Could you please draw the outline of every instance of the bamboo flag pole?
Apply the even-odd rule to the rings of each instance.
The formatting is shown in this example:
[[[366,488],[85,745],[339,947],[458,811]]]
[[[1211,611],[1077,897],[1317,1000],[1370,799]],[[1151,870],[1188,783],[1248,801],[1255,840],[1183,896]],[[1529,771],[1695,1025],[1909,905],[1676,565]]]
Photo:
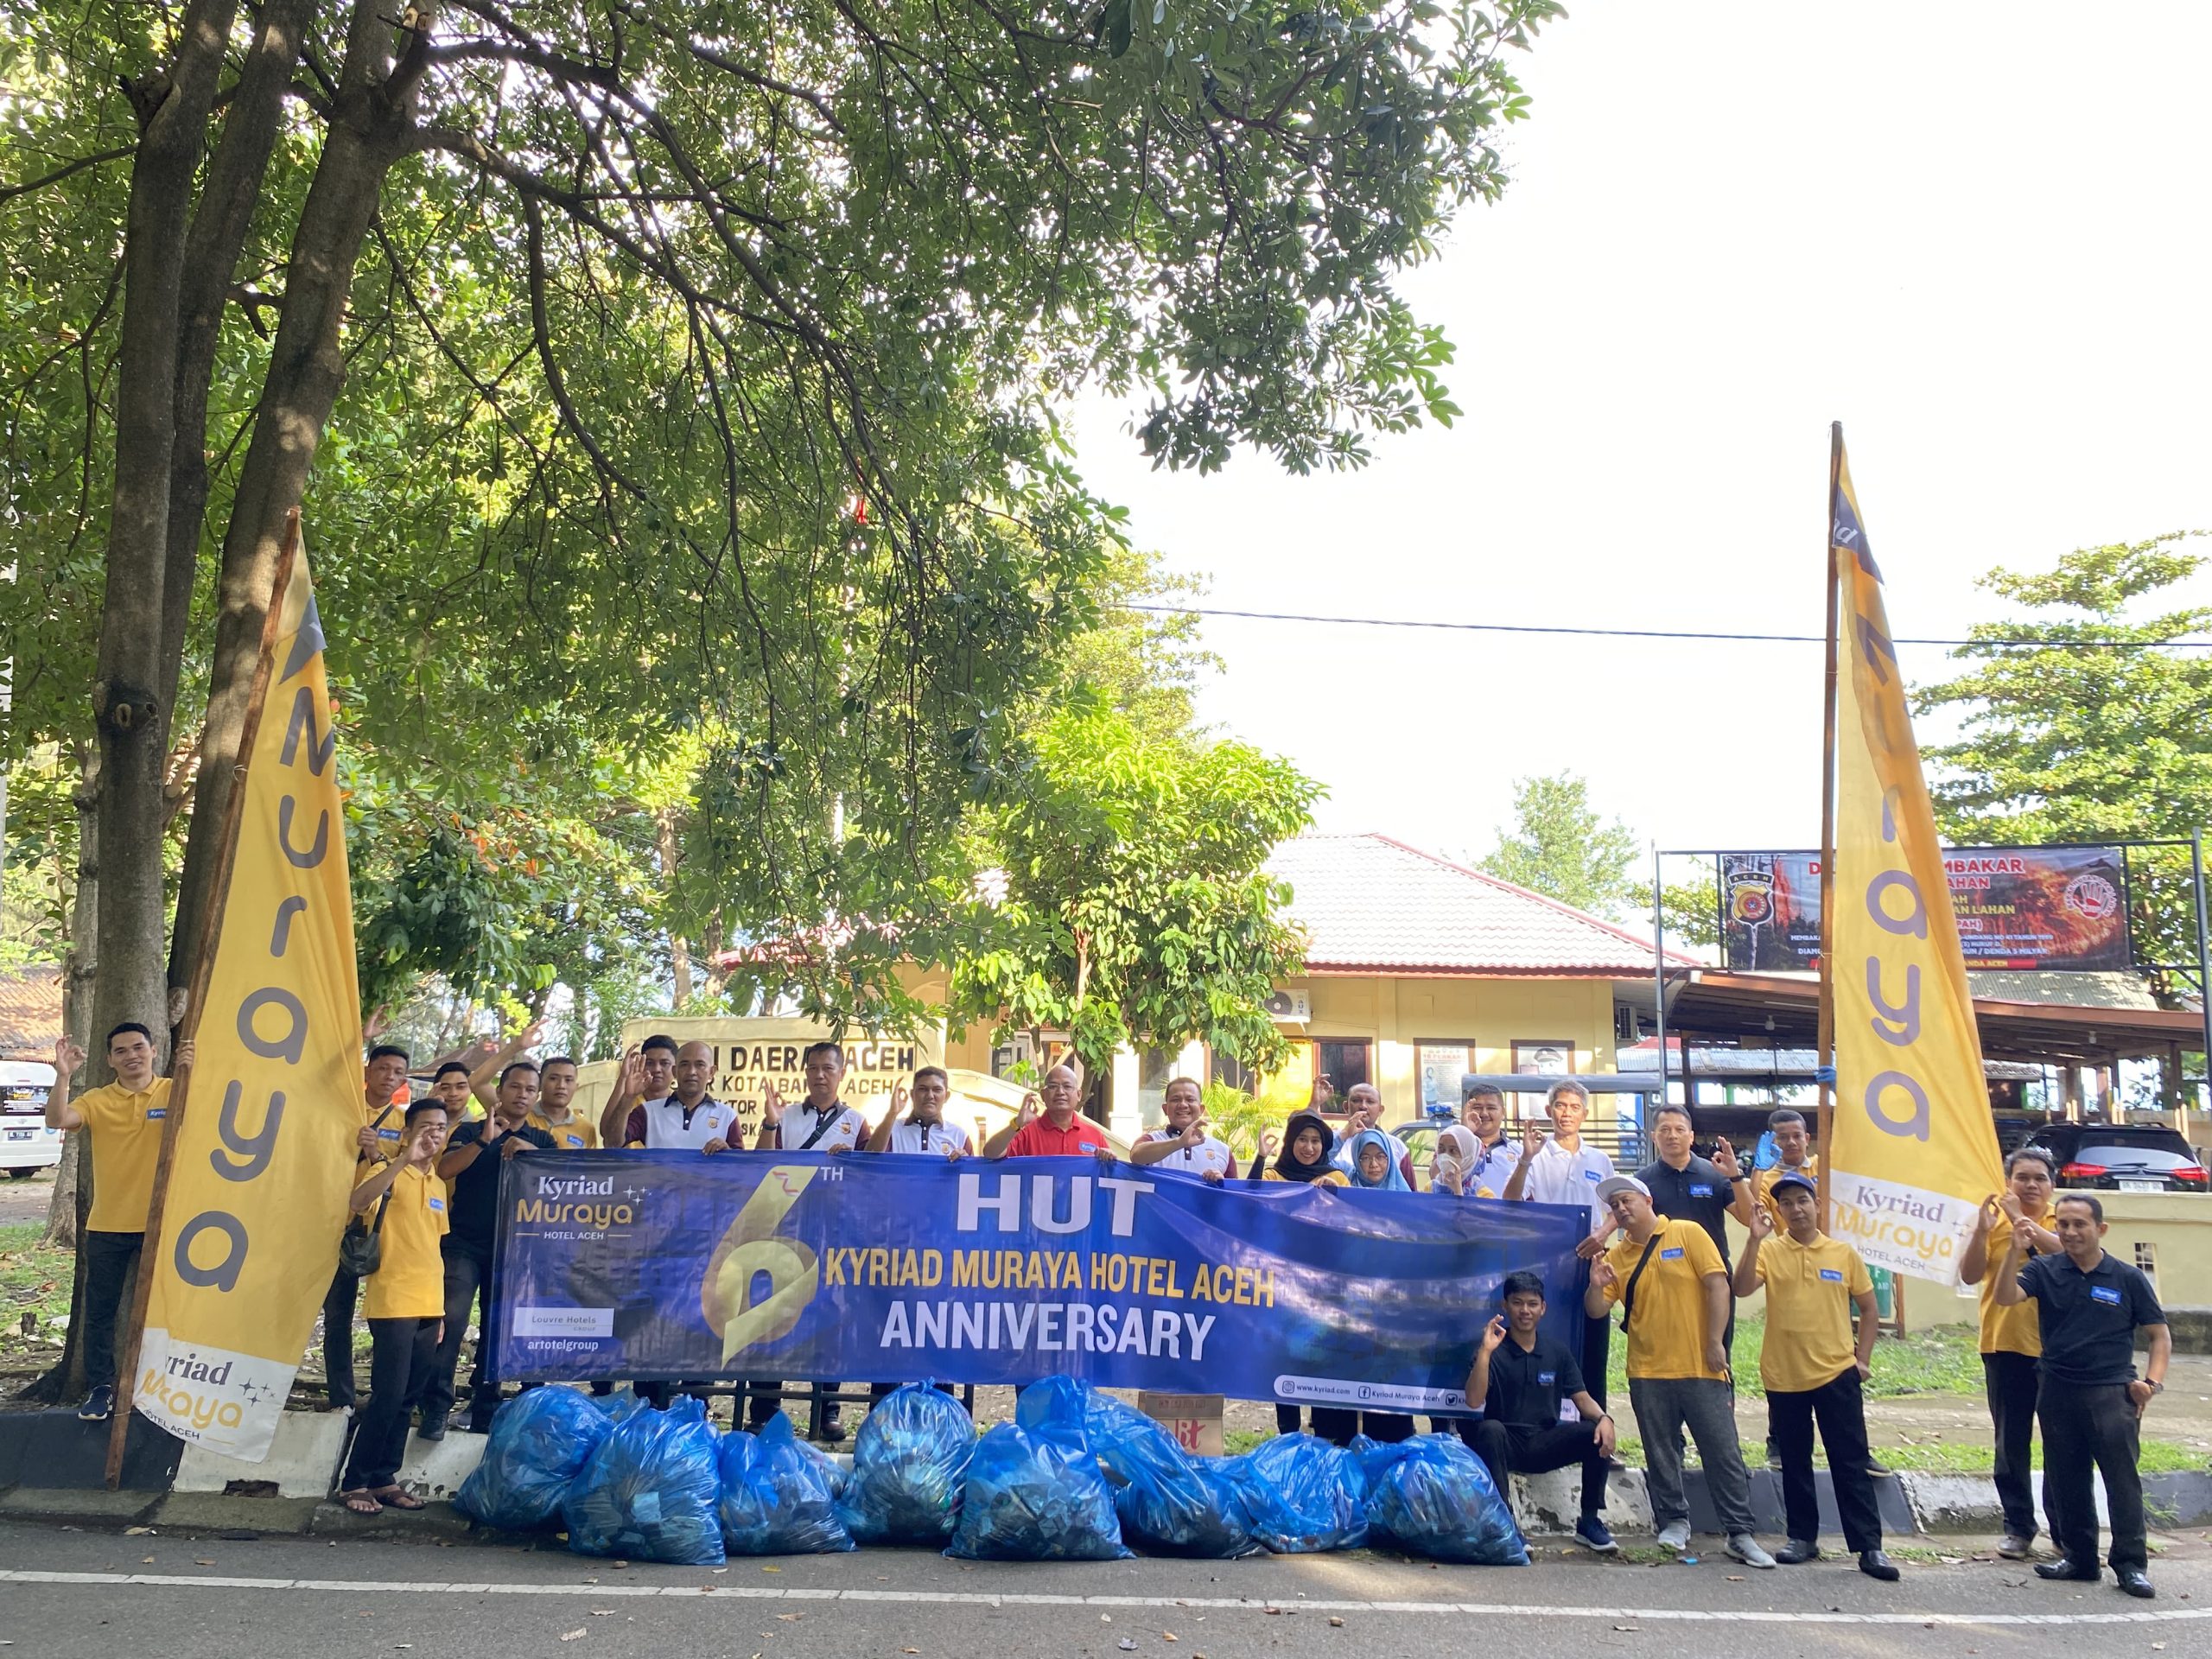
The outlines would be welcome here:
[[[1826,604],[1825,668],[1820,897],[1821,902],[1821,946],[1817,1027],[1817,1065],[1825,1072],[1834,1065],[1835,1025],[1833,949],[1834,917],[1840,575],[1835,531],[1842,450],[1840,422],[1832,422],[1829,490],[1825,534]],[[1833,1160],[1834,1084],[1819,1083],[1816,1128],[1819,1159],[1817,1179],[1821,1225],[1825,1231],[1831,1224],[1830,1187]]]
[[[289,514],[270,598],[258,660],[240,734],[238,754],[220,839],[219,874],[203,926],[181,1027],[184,1043],[195,1038],[226,906],[247,795],[248,762],[254,750],[270,682],[284,598],[298,553],[301,518],[296,506]],[[105,1478],[109,1491],[119,1486],[136,1393],[137,1369],[162,1236],[166,1194],[193,1078],[189,1065],[175,1069],[137,1268],[130,1312],[118,1346],[116,1395],[111,1418]]]

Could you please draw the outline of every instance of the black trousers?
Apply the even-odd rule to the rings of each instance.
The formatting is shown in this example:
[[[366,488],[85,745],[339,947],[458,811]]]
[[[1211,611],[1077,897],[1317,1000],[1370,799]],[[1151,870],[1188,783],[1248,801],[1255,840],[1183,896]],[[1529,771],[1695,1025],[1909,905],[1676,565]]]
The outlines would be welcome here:
[[[369,1320],[372,1344],[370,1397],[356,1421],[355,1433],[341,1486],[346,1491],[374,1489],[392,1484],[404,1456],[410,1414],[423,1397],[438,1368],[437,1318],[401,1318]]]
[[[1580,1365],[1586,1391],[1602,1406],[1607,1405],[1607,1374],[1612,1321],[1610,1313],[1605,1316],[1593,1319],[1586,1315],[1580,1357]]]
[[[2046,1376],[2041,1379],[2037,1410],[2044,1448],[2044,1484],[2055,1542],[2069,1560],[2078,1564],[2095,1563],[2099,1533],[2091,1471],[2102,1477],[2113,1532],[2107,1563],[2117,1571],[2147,1567],[2147,1543],[2139,1471],[2139,1421],[2124,1384],[2084,1385],[2058,1382]]]
[[[1396,1444],[1414,1437],[1416,1431],[1415,1421],[1411,1415],[1370,1411],[1360,1414],[1360,1432],[1371,1440],[1380,1443]]]
[[[471,1422],[479,1431],[486,1427],[496,1404],[497,1384],[490,1376],[489,1359],[495,1343],[490,1262],[455,1250],[444,1255],[445,1337],[437,1348],[435,1370],[420,1399],[427,1416],[449,1415],[457,1396],[457,1371],[460,1351],[474,1309],[480,1308],[480,1330],[469,1383]]]
[[[2005,1534],[2031,1541],[2037,1532],[2031,1471],[2039,1378],[2037,1357],[2015,1352],[1999,1351],[1982,1355],[1986,1395],[1994,1433],[1993,1477],[2003,1515]],[[2059,1532],[2051,1484],[2046,1477],[2044,1504],[2053,1537]]]
[[[1597,1448],[1594,1425],[1586,1421],[1540,1426],[1510,1425],[1484,1419],[1461,1421],[1459,1430],[1463,1440],[1486,1465],[1502,1498],[1510,1503],[1510,1473],[1542,1473],[1579,1464],[1581,1470],[1580,1512],[1584,1517],[1598,1517],[1603,1508],[1608,1473],[1607,1457]]]
[[[1361,1432],[1361,1414],[1356,1410],[1316,1407],[1311,1408],[1311,1433],[1341,1447]],[[1275,1410],[1278,1433],[1296,1433],[1301,1432],[1301,1407],[1278,1402]]]
[[[84,1354],[88,1387],[114,1386],[117,1369],[115,1342],[117,1322],[125,1287],[142,1248],[143,1233],[86,1231],[84,1241],[86,1281],[84,1305],[85,1331]]]
[[[359,1286],[359,1279],[342,1267],[337,1268],[322,1306],[325,1369],[329,1403],[334,1408],[351,1408],[357,1403],[358,1392],[353,1349],[353,1327]]]
[[[1811,1541],[1819,1536],[1820,1519],[1813,1459],[1815,1427],[1827,1450],[1835,1499],[1847,1548],[1855,1554],[1882,1548],[1883,1538],[1869,1456],[1861,1381],[1854,1365],[1817,1389],[1767,1393],[1770,1424],[1779,1453],[1787,1537]]]

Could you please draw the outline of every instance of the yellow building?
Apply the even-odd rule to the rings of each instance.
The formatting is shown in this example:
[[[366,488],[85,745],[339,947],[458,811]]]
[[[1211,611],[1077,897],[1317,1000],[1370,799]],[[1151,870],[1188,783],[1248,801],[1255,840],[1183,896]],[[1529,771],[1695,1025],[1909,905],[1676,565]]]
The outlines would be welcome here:
[[[1378,834],[1305,835],[1278,846],[1268,867],[1294,891],[1287,914],[1306,936],[1306,971],[1277,988],[1275,1017],[1294,1047],[1290,1065],[1264,1080],[1199,1045],[1119,1056],[1106,1090],[1109,1127],[1126,1135],[1157,1122],[1166,1080],[1185,1074],[1302,1103],[1316,1072],[1330,1077],[1339,1096],[1357,1082],[1377,1084],[1390,1122],[1417,1117],[1433,1104],[1457,1109],[1464,1072],[1590,1075],[1614,1071],[1615,1049],[1635,1001],[1652,1005],[1650,944],[1580,911]],[[1032,1057],[1026,1037],[994,1051],[986,1029],[946,1043],[947,1063],[989,1072]],[[1600,1096],[1599,1117],[1614,1110],[1613,1100]],[[1592,1122],[1593,1134],[1609,1141],[1608,1123]],[[1618,1096],[1619,1110],[1633,1114],[1633,1097]]]

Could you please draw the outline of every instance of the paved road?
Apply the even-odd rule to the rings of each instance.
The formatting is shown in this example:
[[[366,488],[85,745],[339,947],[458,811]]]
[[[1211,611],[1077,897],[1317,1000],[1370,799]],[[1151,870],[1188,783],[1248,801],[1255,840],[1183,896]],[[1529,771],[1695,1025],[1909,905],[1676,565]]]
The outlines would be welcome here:
[[[1714,1555],[1694,1567],[1602,1563],[1550,1549],[1529,1570],[1433,1567],[1365,1554],[1208,1564],[1148,1560],[1084,1565],[967,1565],[911,1550],[731,1563],[727,1569],[631,1567],[513,1547],[136,1536],[0,1524],[0,1637],[26,1654],[209,1659],[257,1655],[590,1656],[734,1655],[738,1659],[994,1659],[1003,1654],[1164,1659],[1456,1659],[1509,1628],[1514,1659],[1565,1659],[1694,1648],[1701,1659],[1884,1655],[2047,1659],[2056,1643],[2093,1643],[2101,1655],[2212,1652],[2212,1548],[2183,1542],[2156,1565],[2162,1599],[2137,1604],[2106,1586],[2044,1586],[2012,1564],[1915,1565],[1899,1586],[1876,1586],[1841,1562],[1755,1573]]]

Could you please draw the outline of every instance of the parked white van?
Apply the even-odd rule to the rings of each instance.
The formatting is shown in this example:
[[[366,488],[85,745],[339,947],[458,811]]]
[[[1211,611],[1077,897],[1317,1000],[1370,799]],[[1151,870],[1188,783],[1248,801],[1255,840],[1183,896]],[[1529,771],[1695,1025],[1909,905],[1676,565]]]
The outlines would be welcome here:
[[[63,1142],[63,1135],[45,1126],[42,1113],[55,1077],[52,1065],[36,1061],[0,1060],[0,1171],[18,1179],[60,1163]]]

